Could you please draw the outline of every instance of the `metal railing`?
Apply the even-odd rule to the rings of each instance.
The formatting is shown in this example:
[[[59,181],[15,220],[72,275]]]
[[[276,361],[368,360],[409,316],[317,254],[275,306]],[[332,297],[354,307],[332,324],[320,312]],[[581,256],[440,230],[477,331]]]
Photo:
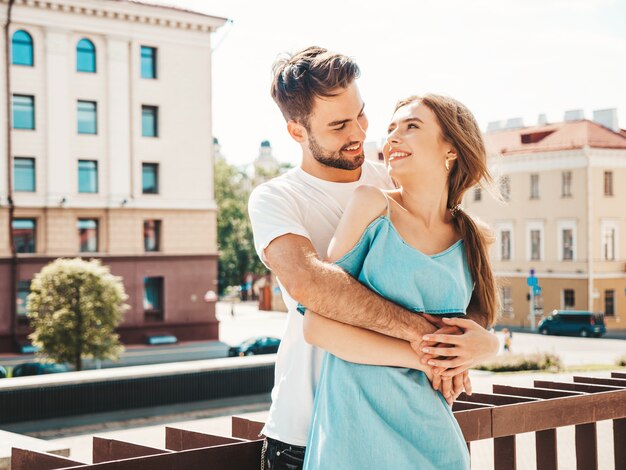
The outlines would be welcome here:
[[[459,423],[471,453],[471,443],[485,439],[494,439],[494,469],[507,470],[516,468],[516,435],[531,432],[536,436],[536,466],[538,470],[557,469],[557,428],[575,426],[575,448],[577,468],[581,470],[598,469],[598,457],[596,422],[604,420],[613,420],[614,461],[616,469],[626,469],[626,373],[612,372],[611,378],[573,377],[573,382],[560,382],[536,380],[533,387],[521,387],[494,385],[492,394],[475,393],[471,396],[462,395],[452,408]],[[192,470],[251,470],[259,468],[262,442],[259,436],[263,424],[242,418],[232,417],[232,437],[224,437],[165,427],[165,449],[152,448],[110,439],[93,438],[93,464],[86,464],[61,457],[20,449],[13,449],[11,467],[15,470],[74,469],[140,469],[163,470],[179,469]]]

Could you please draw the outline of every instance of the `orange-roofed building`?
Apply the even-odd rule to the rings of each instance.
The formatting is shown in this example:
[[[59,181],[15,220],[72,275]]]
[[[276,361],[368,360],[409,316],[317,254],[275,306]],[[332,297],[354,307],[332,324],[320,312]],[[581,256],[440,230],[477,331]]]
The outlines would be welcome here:
[[[542,292],[535,290],[535,325],[543,315],[555,309],[587,310],[604,313],[607,330],[626,329],[626,131],[617,128],[617,117],[613,109],[598,112],[603,124],[591,120],[579,119],[530,127],[507,128],[486,132],[485,137],[490,165],[505,203],[497,201],[478,188],[468,193],[463,204],[467,210],[485,221],[495,230],[496,241],[491,248],[492,261],[499,281],[503,310],[500,324],[531,327],[529,274],[533,268]]]

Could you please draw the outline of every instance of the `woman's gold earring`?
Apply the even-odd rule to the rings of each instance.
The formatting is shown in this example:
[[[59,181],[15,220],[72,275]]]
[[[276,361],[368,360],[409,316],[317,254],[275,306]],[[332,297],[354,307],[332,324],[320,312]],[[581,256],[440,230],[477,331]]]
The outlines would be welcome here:
[[[450,170],[450,166],[449,159],[446,159],[445,162],[445,166],[447,171],[449,172]]]

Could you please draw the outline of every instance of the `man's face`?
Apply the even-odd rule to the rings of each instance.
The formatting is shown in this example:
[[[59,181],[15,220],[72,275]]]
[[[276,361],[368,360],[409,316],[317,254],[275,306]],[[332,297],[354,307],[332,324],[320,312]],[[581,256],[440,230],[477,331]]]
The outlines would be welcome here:
[[[336,96],[326,97],[316,97],[308,123],[307,130],[308,149],[312,157],[318,162],[328,167],[346,170],[356,170],[364,163],[363,143],[368,125],[368,121],[364,111],[364,104],[354,80],[347,88],[337,90]]]

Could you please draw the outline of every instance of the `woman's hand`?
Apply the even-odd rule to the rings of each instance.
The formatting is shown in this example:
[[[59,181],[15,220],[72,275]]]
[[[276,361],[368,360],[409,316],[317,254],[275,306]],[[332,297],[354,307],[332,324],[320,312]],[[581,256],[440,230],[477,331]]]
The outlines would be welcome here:
[[[431,343],[441,343],[435,346],[428,345],[424,346],[420,345],[419,353],[423,354],[421,362],[432,367],[447,369],[441,373],[442,379],[451,378],[467,370],[473,365],[480,363],[494,356],[500,347],[496,336],[483,328],[474,321],[461,318],[445,318],[441,319],[442,323],[449,327],[457,327],[462,330],[462,334],[446,334],[438,332],[422,336],[423,342]],[[415,349],[415,343],[411,344]]]

